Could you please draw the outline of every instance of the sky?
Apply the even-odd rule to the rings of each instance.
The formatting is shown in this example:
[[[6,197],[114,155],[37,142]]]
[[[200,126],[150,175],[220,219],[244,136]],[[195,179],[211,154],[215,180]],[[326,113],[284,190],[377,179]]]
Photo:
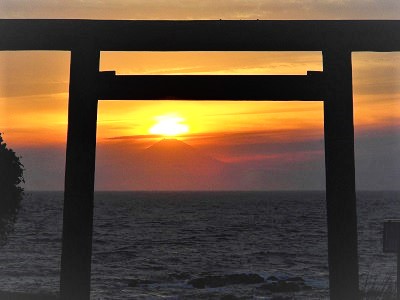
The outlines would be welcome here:
[[[323,107],[321,102],[248,102],[100,101],[98,116],[96,177],[96,190],[121,190],[140,189],[135,180],[141,173],[131,166],[140,165],[139,161],[146,149],[164,137],[151,131],[162,119],[171,118],[188,129],[176,138],[195,148],[199,153],[216,159],[238,176],[225,176],[223,184],[216,188],[259,190],[321,190],[325,188],[324,168]],[[65,152],[70,52],[0,52],[0,131],[4,133],[4,139],[21,157],[25,164],[26,190],[62,190],[64,181]],[[262,20],[283,19],[400,19],[400,2],[392,0],[292,1],[223,1],[134,0],[98,1],[2,0],[0,4],[0,18],[139,19],[172,19],[182,20],[203,19]],[[356,189],[396,190],[400,181],[400,53],[358,53],[352,53],[355,133],[356,175]],[[114,70],[119,74],[304,74],[309,70],[322,71],[322,57],[320,52],[173,52],[169,53],[149,52],[101,52],[100,70]],[[201,184],[197,188],[215,189],[215,186]],[[157,189],[161,186],[148,184],[145,189]],[[171,188],[184,189],[189,187],[183,184]],[[196,189],[196,184],[191,184],[189,189]]]

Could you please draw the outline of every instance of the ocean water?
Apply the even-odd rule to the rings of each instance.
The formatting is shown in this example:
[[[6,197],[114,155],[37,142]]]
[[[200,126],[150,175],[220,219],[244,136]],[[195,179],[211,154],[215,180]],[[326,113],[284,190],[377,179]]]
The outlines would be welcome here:
[[[291,299],[326,299],[328,295],[328,277],[325,196],[323,192],[97,192],[95,198],[91,296],[95,299],[218,299],[232,295],[242,299],[272,299],[282,295]],[[59,288],[63,194],[59,192],[33,192],[26,195],[13,232],[6,245],[0,248],[0,290],[57,293]],[[382,235],[384,218],[400,218],[400,192],[361,192],[357,194],[358,202],[360,281],[361,288],[395,283],[396,278],[396,256],[382,253]],[[190,280],[210,276],[240,274],[259,274],[265,279],[271,276],[281,279],[300,276],[312,290],[281,294],[273,293],[261,288],[261,284],[235,284],[212,288],[198,289],[189,284]],[[137,284],[132,286],[134,280]]]

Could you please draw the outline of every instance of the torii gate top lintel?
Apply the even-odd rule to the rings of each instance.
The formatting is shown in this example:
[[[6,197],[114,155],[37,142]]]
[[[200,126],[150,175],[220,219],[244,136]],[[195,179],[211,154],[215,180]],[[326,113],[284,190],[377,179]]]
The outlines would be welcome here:
[[[281,21],[267,21],[263,20],[249,21],[224,20],[172,21],[71,20],[34,19],[30,20],[10,19],[0,19],[0,50],[71,50],[83,39],[92,39],[99,51],[321,51],[333,47],[343,47],[350,51],[382,51],[387,52],[400,50],[400,20],[335,20],[305,21],[301,20]]]

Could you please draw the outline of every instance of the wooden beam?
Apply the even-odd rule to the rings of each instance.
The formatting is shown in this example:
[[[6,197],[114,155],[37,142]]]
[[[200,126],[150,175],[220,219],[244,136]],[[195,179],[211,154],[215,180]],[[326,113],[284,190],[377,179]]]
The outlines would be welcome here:
[[[90,300],[90,287],[92,240],[93,206],[96,138],[97,104],[97,77],[99,66],[99,52],[90,41],[86,41],[72,50],[71,60],[68,119],[67,151],[66,155],[65,188],[63,218],[63,229],[60,286],[61,300]]]
[[[351,300],[360,299],[359,289],[357,231],[356,199],[355,188],[354,139],[353,110],[352,75],[351,53],[347,50],[334,48],[323,52],[323,65],[326,82],[326,98],[324,102],[325,159],[326,163],[326,191],[328,234],[328,249],[330,296],[330,300]]]
[[[103,20],[35,20],[1,19],[0,24],[0,50],[71,50],[76,41],[88,37],[96,41],[100,51],[321,51],[334,45],[338,42],[345,44],[348,51],[400,51],[400,20],[371,20],[301,21],[297,20],[287,21],[125,21]]]
[[[247,100],[251,101],[270,100],[305,100],[320,101],[324,98],[323,94],[324,90],[323,77],[321,72],[309,72],[307,76],[303,75],[288,75],[280,76],[270,75],[266,76],[242,75],[133,75],[115,76],[115,72],[101,72],[100,77],[98,98],[102,100],[215,100]]]

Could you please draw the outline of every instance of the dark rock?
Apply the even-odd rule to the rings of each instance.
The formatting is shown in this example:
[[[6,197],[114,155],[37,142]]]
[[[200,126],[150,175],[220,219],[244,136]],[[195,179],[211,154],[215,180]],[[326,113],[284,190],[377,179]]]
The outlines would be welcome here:
[[[152,271],[161,271],[165,270],[165,267],[161,266],[153,266],[151,267]]]
[[[305,282],[303,278],[299,277],[290,277],[292,278],[288,278],[284,281],[300,282],[304,282],[303,283]]]
[[[297,280],[280,280],[269,283],[264,284],[259,288],[262,289],[267,290],[273,293],[282,293],[297,292],[301,291],[310,290],[311,288],[310,286],[306,285],[302,279],[297,278]]]
[[[206,287],[206,282],[207,278],[197,278],[199,279],[194,279],[189,281],[188,284],[192,285],[195,288],[202,289]]]
[[[265,284],[260,287],[263,289],[264,289],[268,290],[273,293],[292,292],[296,292],[300,291],[300,288],[298,284],[293,282],[279,281],[278,282],[274,282]]]
[[[269,281],[278,281],[279,279],[277,277],[273,276],[270,276],[266,279]]]
[[[38,294],[29,293],[17,292],[10,292],[0,291],[0,299],[7,300],[57,300],[61,299],[59,297],[55,295],[45,294],[38,293]]]
[[[190,278],[191,277],[189,273],[183,272],[179,272],[181,273],[175,273],[169,274],[170,277],[180,280],[186,280]]]
[[[274,297],[270,300],[292,300],[295,298],[290,297],[278,296]]]
[[[241,284],[252,284],[263,283],[264,279],[260,276],[256,274],[233,274],[229,275],[213,276],[208,276],[191,280],[187,283],[196,288],[200,288],[211,287],[211,288],[220,287],[228,285]]]
[[[225,295],[221,297],[220,300],[238,300],[241,299],[233,295]]]
[[[148,280],[136,279],[132,279],[128,281],[128,286],[131,287],[136,287],[140,285],[144,285],[157,283],[154,281]]]

